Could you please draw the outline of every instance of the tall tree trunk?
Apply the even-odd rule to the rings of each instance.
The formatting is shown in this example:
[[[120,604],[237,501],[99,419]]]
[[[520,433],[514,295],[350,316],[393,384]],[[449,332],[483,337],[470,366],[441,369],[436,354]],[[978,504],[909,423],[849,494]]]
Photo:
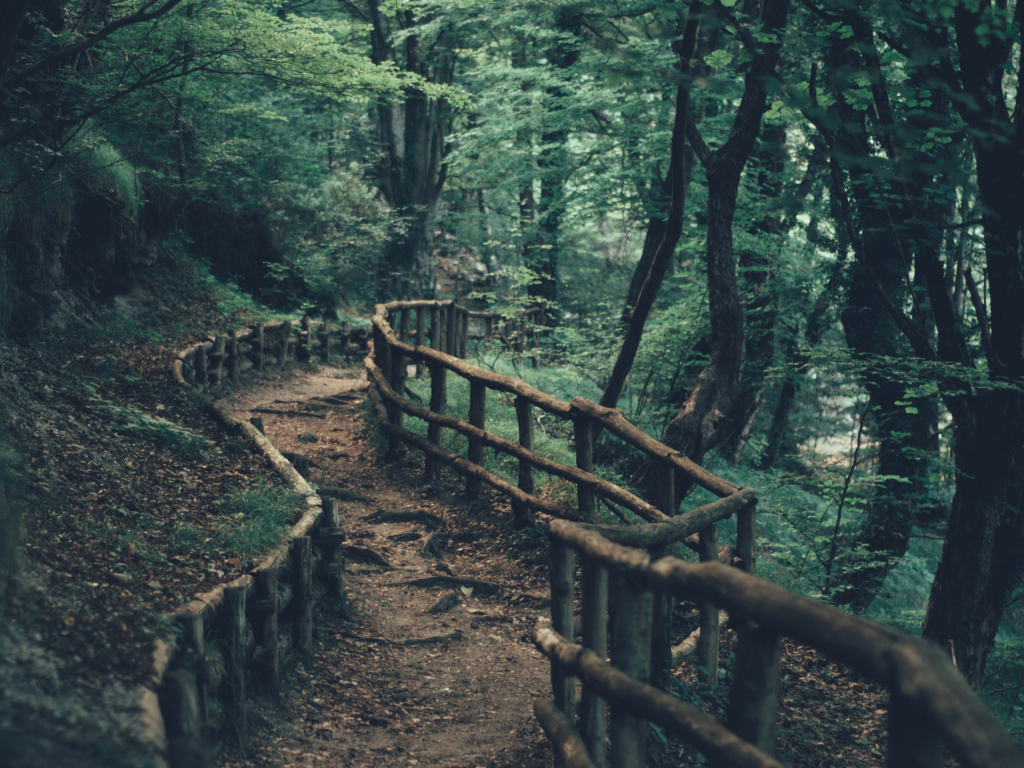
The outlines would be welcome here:
[[[954,18],[963,90],[973,98],[956,102],[962,118],[971,126],[991,298],[991,337],[985,346],[990,376],[1017,385],[1013,388],[967,389],[968,394],[947,396],[946,402],[955,421],[956,488],[941,559],[932,587],[923,635],[947,647],[964,677],[973,684],[979,684],[1008,599],[1024,577],[1024,400],[1020,390],[1024,377],[1024,221],[1024,190],[1019,182],[1024,171],[1024,106],[1019,99],[1010,111],[1003,90],[1004,67],[1013,61],[1013,43],[1008,39],[993,43],[980,41],[978,31],[985,5],[974,11],[958,5]],[[929,288],[940,336],[940,350],[951,349],[962,342],[941,269],[935,258],[928,268]],[[976,308],[979,322],[988,324],[984,305]],[[1022,6],[1016,5],[1014,24],[1021,24]],[[1021,71],[1016,67],[1018,90]]]
[[[685,156],[690,97],[690,64],[702,20],[703,4],[695,2],[691,4],[682,39],[677,49],[679,80],[676,96],[676,109],[672,132],[669,169],[663,190],[667,187],[670,204],[668,214],[664,218],[656,214],[651,217],[645,239],[641,264],[646,262],[650,265],[629,320],[624,339],[600,402],[604,407],[615,407],[622,392],[638,350],[644,327],[682,232],[686,192]]]
[[[755,145],[765,108],[768,80],[774,77],[779,61],[779,45],[771,45],[752,65],[745,79],[744,92],[728,138],[722,147],[713,152],[695,145],[695,150],[705,166],[708,183],[708,215],[706,256],[709,316],[711,328],[711,356],[708,364],[698,376],[684,403],[663,434],[662,441],[697,462],[703,461],[704,454],[727,437],[734,428],[728,415],[736,405],[744,344],[743,312],[736,277],[732,230],[741,173]],[[762,31],[768,35],[784,27],[789,9],[788,0],[766,0],[762,13]],[[677,479],[677,501],[684,497],[692,486],[679,472]]]
[[[377,109],[377,121],[382,143],[387,148],[380,189],[402,223],[391,236],[383,249],[378,277],[377,294],[379,300],[405,299],[422,296],[429,291],[433,266],[432,240],[434,215],[447,172],[445,161],[448,109],[443,102],[429,98],[414,86],[409,86],[404,100],[395,104],[381,104]],[[383,12],[379,0],[370,0],[372,56],[376,64],[390,63],[436,84],[449,85],[452,80],[455,62],[451,33],[443,27],[429,47],[429,59],[417,30],[433,19],[416,17],[412,11],[401,11],[390,17]],[[405,32],[401,58],[395,46],[393,22]]]

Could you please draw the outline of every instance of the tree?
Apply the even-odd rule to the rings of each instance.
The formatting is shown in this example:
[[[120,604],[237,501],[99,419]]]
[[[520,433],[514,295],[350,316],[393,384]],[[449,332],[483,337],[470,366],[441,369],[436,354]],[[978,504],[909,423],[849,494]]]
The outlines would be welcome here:
[[[711,337],[710,361],[698,376],[679,411],[666,428],[661,440],[698,463],[702,461],[705,453],[723,441],[734,428],[727,416],[735,405],[739,389],[744,335],[742,306],[738,289],[733,241],[733,223],[741,175],[755,144],[766,108],[769,84],[777,75],[781,44],[789,8],[787,0],[766,0],[761,9],[759,34],[765,42],[753,46],[757,52],[745,76],[743,94],[728,137],[720,148],[713,150],[705,144],[695,127],[689,133],[691,145],[705,170],[708,185],[706,266]],[[691,486],[681,476],[677,481],[676,499],[682,499]]]
[[[432,257],[433,222],[438,200],[447,176],[446,154],[448,150],[449,110],[444,100],[431,97],[422,87],[415,83],[405,87],[402,100],[377,106],[378,130],[385,153],[381,171],[380,190],[396,214],[404,219],[405,226],[389,240],[381,257],[377,294],[379,300],[403,299],[428,295],[433,264]],[[378,65],[388,64],[416,76],[418,81],[445,86],[451,85],[456,63],[456,39],[450,20],[435,8],[416,9],[409,4],[398,7],[369,0],[369,17],[372,23],[372,57]]]
[[[1024,575],[1024,520],[1018,504],[1024,489],[1024,357],[1021,346],[1024,335],[1024,250],[1024,184],[1024,136],[1019,127],[1020,103],[1012,105],[1003,89],[1004,80],[1020,84],[1012,53],[1020,32],[1020,7],[980,2],[907,4],[894,19],[837,4],[841,25],[828,16],[829,28],[855,45],[866,66],[857,79],[838,86],[844,96],[869,111],[881,143],[866,170],[844,153],[840,135],[847,125],[834,121],[818,98],[814,68],[804,98],[791,89],[792,98],[829,144],[831,173],[852,249],[870,290],[919,360],[911,375],[931,377],[955,423],[956,487],[941,559],[934,581],[923,634],[947,648],[966,680],[979,683],[1006,603]],[[948,196],[948,178],[959,179],[959,195],[970,172],[975,172],[981,212],[982,257],[990,288],[987,306],[978,295],[973,304],[980,344],[971,344],[972,329],[956,310],[946,275],[952,265],[942,263],[940,205]],[[899,213],[885,232],[899,243],[883,264],[877,263],[855,218],[856,178],[869,169],[878,204]],[[969,140],[974,167],[960,168],[945,147],[960,135]],[[883,269],[901,275],[906,301],[893,294]],[[887,75],[881,63],[897,60],[908,76]],[[892,90],[906,94],[905,104],[894,103]]]

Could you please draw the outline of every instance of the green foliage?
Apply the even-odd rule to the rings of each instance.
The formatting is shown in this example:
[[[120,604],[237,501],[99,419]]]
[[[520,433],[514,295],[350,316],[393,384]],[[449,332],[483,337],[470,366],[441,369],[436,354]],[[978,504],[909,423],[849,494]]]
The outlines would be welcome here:
[[[287,488],[270,485],[261,479],[255,488],[238,488],[228,493],[221,501],[220,510],[222,521],[204,540],[210,548],[220,550],[238,558],[253,562],[282,541],[290,523],[301,513],[303,507],[301,495]],[[196,531],[182,533],[183,545],[189,546],[199,535]]]

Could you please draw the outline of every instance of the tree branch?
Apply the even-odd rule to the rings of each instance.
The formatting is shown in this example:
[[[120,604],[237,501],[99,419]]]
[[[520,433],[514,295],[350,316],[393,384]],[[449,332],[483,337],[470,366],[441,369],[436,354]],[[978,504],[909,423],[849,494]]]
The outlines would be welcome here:
[[[982,345],[986,355],[990,370],[998,372],[1006,369],[996,354],[992,346],[986,308],[975,281],[969,264],[964,270],[964,277],[979,325]]]
[[[698,127],[694,121],[692,115],[690,115],[686,127],[686,135],[691,148],[701,163],[706,169],[712,157],[712,152],[701,135]]]
[[[171,11],[182,0],[168,0],[153,12],[146,11],[154,5],[157,0],[151,0],[137,12],[109,24],[94,34],[69,47],[50,55],[12,75],[0,82],[0,89],[9,90],[18,86],[28,78],[45,68],[61,62],[91,48],[118,30],[124,27],[153,20]]]

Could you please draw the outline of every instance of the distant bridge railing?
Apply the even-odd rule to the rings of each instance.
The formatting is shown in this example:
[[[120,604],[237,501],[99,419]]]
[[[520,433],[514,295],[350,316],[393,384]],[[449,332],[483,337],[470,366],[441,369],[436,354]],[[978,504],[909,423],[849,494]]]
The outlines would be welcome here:
[[[517,525],[532,524],[535,509],[556,518],[550,525],[552,616],[535,627],[534,642],[551,661],[554,698],[537,701],[533,710],[555,748],[556,764],[578,768],[634,768],[645,764],[648,722],[655,722],[694,746],[716,765],[729,768],[775,767],[774,738],[781,636],[800,640],[886,686],[890,692],[888,765],[901,767],[940,766],[943,741],[966,766],[1007,768],[1024,766],[1024,752],[973,692],[938,647],[793,593],[755,577],[756,494],[719,478],[628,422],[619,410],[604,408],[581,397],[565,403],[517,379],[487,371],[465,362],[470,312],[452,302],[406,301],[377,305],[372,320],[373,340],[366,360],[371,404],[382,429],[389,437],[388,458],[395,459],[402,442],[425,453],[427,478],[436,478],[443,463],[466,477],[467,497],[478,498],[483,482],[511,498]],[[740,637],[726,724],[647,683],[671,663],[669,639],[673,597],[697,602],[700,609],[700,659],[710,683],[717,683],[720,609],[728,610]],[[657,505],[592,474],[594,430],[607,430],[657,462],[659,483]],[[534,407],[573,423],[577,466],[561,465],[534,452]],[[485,431],[487,388],[513,395],[519,431],[518,443]],[[674,518],[676,472],[722,498]],[[576,509],[534,494],[533,468],[576,484]],[[446,415],[448,370],[470,381],[470,400],[467,421]],[[595,502],[598,497],[626,508],[649,523],[641,526],[596,525]],[[431,385],[429,409],[404,397],[410,362],[429,370]],[[514,485],[483,467],[484,446],[519,459],[518,483]],[[717,521],[737,515],[736,546],[718,549]],[[469,439],[465,458],[441,448],[443,429],[453,429]],[[700,564],[688,563],[667,555],[679,540],[698,550]],[[578,633],[574,617],[576,553],[580,553],[582,624]],[[426,438],[404,428],[405,414],[428,423]],[[388,322],[397,315],[397,330]]]

